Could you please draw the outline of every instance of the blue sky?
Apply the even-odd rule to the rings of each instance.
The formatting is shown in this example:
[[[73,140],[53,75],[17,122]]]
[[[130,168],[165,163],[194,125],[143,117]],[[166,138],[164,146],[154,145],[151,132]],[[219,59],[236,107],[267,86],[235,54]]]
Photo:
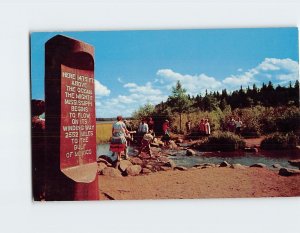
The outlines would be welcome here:
[[[87,32],[37,32],[31,33],[31,69],[32,99],[44,99],[44,43],[54,36],[59,34],[83,41],[94,46],[95,50],[95,65],[96,117],[113,117],[117,115],[130,116],[133,111],[147,103],[156,104],[166,99],[171,92],[171,88],[179,79],[190,95],[195,95],[207,91],[215,91],[224,89],[235,90],[241,86],[246,87],[255,83],[258,87],[264,82],[271,81],[275,84],[285,85],[298,79],[298,28],[264,28],[259,29],[224,29],[202,30],[166,30],[144,31],[109,31]]]

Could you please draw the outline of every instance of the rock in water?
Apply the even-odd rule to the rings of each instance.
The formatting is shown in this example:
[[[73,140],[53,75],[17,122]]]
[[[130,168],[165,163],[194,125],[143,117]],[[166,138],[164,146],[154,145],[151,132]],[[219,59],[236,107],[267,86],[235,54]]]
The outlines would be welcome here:
[[[240,164],[233,164],[229,167],[235,169],[245,169],[245,166],[244,166]]]
[[[279,171],[279,175],[284,176],[291,176],[300,175],[300,170],[293,169],[281,168]]]
[[[103,161],[103,160],[111,164],[114,162],[112,160],[109,156],[105,155],[100,155],[97,160],[98,161]]]
[[[102,173],[102,169],[103,170],[108,166],[104,163],[100,162],[99,164],[98,162],[98,166],[97,170],[98,174],[101,174]]]
[[[139,165],[132,165],[128,167],[127,167],[126,171],[127,175],[134,176],[139,175],[142,170],[142,167]]]
[[[132,165],[132,163],[130,161],[126,160],[121,160],[119,166],[118,167],[121,172],[125,172],[128,167]]]
[[[250,166],[251,167],[264,168],[268,167],[264,164],[262,163],[257,163]]]
[[[297,160],[291,160],[287,161],[293,166],[297,166],[296,167],[300,168],[300,159],[295,159]]]
[[[182,166],[177,166],[173,168],[175,169],[173,170],[186,171],[187,171],[187,168]]]
[[[167,166],[162,166],[159,168],[163,171],[167,171],[172,170],[172,168]]]
[[[177,149],[178,146],[176,144],[173,140],[170,140],[169,143],[169,149]]]
[[[163,163],[163,166],[174,168],[176,166],[175,162],[165,157],[159,157],[158,160],[159,162]]]
[[[121,172],[117,169],[111,167],[107,167],[102,170],[102,174],[105,176],[116,177],[122,177]]]
[[[283,167],[279,164],[273,164],[272,167],[278,169],[282,168]]]
[[[188,156],[192,156],[196,155],[195,151],[191,149],[188,149],[186,152],[187,157]]]
[[[224,162],[220,163],[219,167],[230,167],[230,164],[226,161],[222,161]]]

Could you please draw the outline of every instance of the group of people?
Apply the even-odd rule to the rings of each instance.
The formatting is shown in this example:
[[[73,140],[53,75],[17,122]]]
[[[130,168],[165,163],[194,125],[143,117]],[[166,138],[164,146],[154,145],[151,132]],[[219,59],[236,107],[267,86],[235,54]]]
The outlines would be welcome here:
[[[206,135],[207,136],[211,134],[211,130],[209,120],[204,118],[200,120],[198,127],[198,133],[199,131],[200,135],[204,135],[202,136]],[[189,119],[186,123],[186,132],[189,133],[191,132],[191,122]]]
[[[204,118],[200,120],[199,127],[199,131],[201,135],[204,135],[209,136],[211,134],[211,130],[209,120]]]
[[[122,154],[124,151],[125,159],[128,159],[128,141],[132,141],[132,134],[136,132],[134,131],[129,131],[127,127],[131,127],[131,123],[125,120],[124,122],[122,116],[118,116],[117,121],[113,124],[112,129],[112,137],[110,143],[110,150],[115,153],[117,153],[117,161],[118,161],[122,160],[121,159]],[[138,128],[138,135],[140,147],[138,154],[139,155],[143,151],[145,151],[149,153],[152,158],[152,154],[150,148],[150,144],[153,140],[154,139],[153,132],[153,127],[154,123],[151,117],[147,120],[143,119]],[[129,129],[132,130],[132,128]]]
[[[241,132],[241,128],[242,130],[243,123],[240,118],[236,118],[238,119],[236,121],[232,116],[229,121],[227,123],[227,127],[228,131],[233,132],[237,134],[240,134]]]

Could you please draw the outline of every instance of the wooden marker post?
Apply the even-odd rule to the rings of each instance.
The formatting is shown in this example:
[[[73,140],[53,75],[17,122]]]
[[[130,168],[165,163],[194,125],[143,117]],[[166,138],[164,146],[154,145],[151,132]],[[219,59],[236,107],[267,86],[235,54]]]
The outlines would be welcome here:
[[[45,48],[45,115],[46,155],[45,196],[45,200],[99,200],[97,167],[96,156],[96,129],[95,106],[94,73],[94,49],[92,46],[77,40],[59,35],[47,41]]]

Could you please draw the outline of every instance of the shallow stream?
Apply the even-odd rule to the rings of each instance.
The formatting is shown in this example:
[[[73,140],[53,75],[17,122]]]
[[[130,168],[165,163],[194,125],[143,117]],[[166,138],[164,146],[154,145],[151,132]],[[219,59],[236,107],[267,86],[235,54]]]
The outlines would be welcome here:
[[[271,151],[273,152],[265,151],[261,151],[257,153],[248,152],[232,153],[227,152],[213,153],[208,153],[196,151],[196,156],[186,156],[186,150],[164,150],[165,154],[170,154],[168,157],[173,160],[176,164],[178,166],[192,167],[197,164],[206,163],[211,163],[218,164],[224,161],[224,160],[231,164],[237,163],[248,166],[257,163],[262,163],[266,165],[271,169],[273,164],[278,164],[283,167],[290,168],[297,168],[288,164],[288,160],[296,159],[300,159],[299,152],[297,156],[296,151]],[[116,158],[110,150],[109,152],[109,144],[97,144],[97,156],[106,155],[110,157],[115,161]],[[128,152],[129,156],[134,156],[137,154],[133,147],[129,147]]]

